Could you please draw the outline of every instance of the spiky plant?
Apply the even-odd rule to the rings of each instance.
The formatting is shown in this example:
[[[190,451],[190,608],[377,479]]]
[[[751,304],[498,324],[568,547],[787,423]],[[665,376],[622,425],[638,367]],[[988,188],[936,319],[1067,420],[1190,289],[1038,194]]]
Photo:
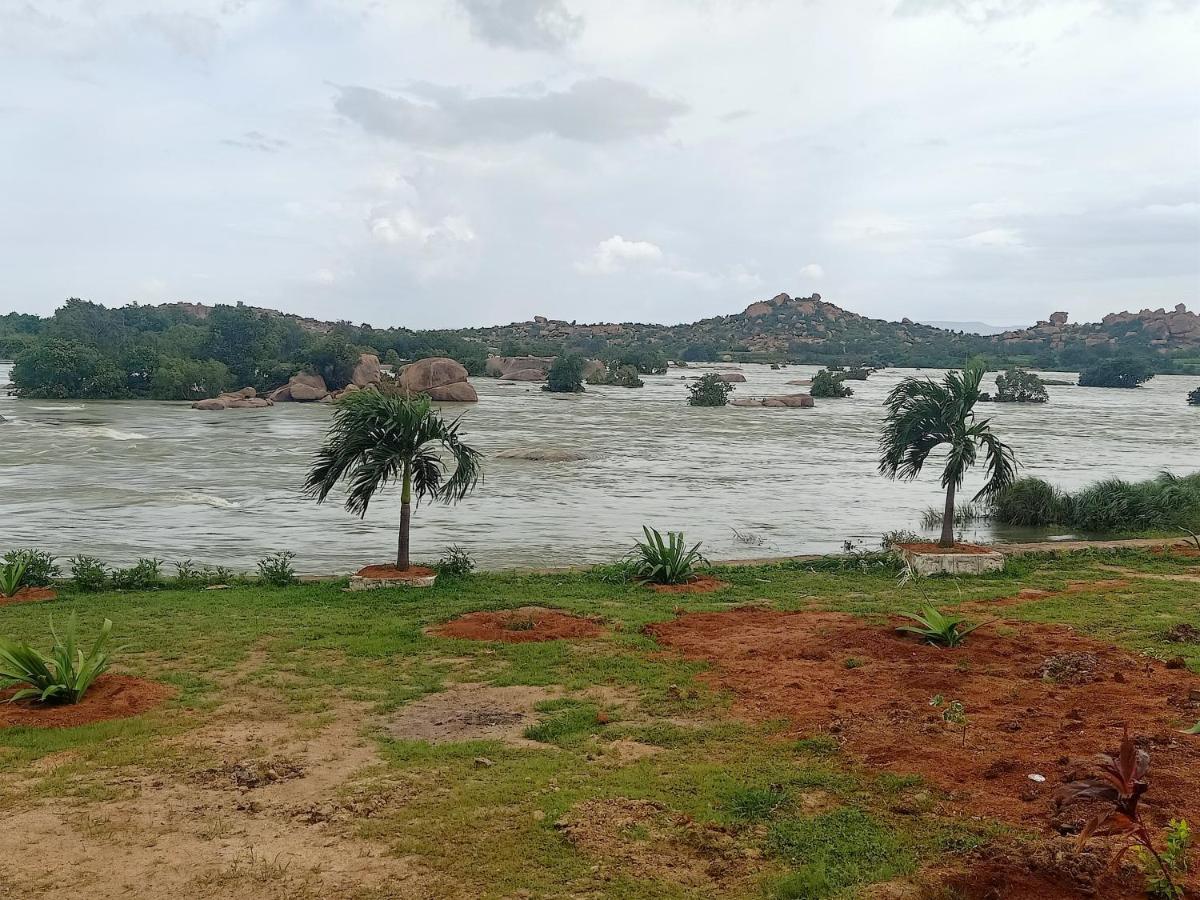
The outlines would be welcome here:
[[[402,572],[410,567],[410,530],[413,501],[429,500],[450,503],[463,499],[482,478],[481,454],[459,439],[459,418],[447,423],[432,407],[428,397],[406,398],[365,390],[349,394],[336,403],[333,423],[308,475],[305,487],[307,494],[322,503],[340,480],[347,482],[346,510],[364,517],[374,495],[391,481],[401,482],[401,504],[396,566]],[[451,475],[440,453],[445,450],[456,465]]]
[[[54,644],[49,656],[28,645],[0,638],[0,688],[8,688],[24,684],[24,688],[13,694],[9,702],[29,699],[45,703],[78,703],[91,685],[110,666],[110,656],[107,647],[113,623],[106,618],[90,651],[85,655],[76,638],[76,618],[73,613],[62,636],[50,624]]]
[[[969,469],[975,465],[981,448],[985,451],[988,480],[972,502],[993,496],[1015,479],[1017,464],[1013,450],[992,432],[989,419],[976,419],[973,409],[979,399],[984,367],[973,362],[962,371],[949,371],[940,384],[928,378],[907,378],[894,388],[885,401],[887,417],[880,441],[881,459],[878,470],[888,478],[910,480],[917,477],[934,449],[944,444],[949,447],[941,480],[946,492],[940,546],[949,547],[954,543],[955,494]]]
[[[688,548],[682,532],[668,532],[665,541],[660,531],[643,525],[646,541],[637,541],[629,556],[633,562],[637,576],[648,582],[667,585],[684,584],[694,576],[696,565],[705,565],[707,561],[700,551],[701,541]]]

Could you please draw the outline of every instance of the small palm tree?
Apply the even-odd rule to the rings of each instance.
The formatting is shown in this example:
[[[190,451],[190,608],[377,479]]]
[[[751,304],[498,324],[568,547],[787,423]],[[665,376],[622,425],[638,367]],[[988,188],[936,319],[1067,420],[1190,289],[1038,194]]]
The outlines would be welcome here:
[[[431,408],[429,397],[422,396],[412,399],[365,390],[349,394],[337,402],[333,423],[309,473],[304,490],[322,503],[336,484],[344,479],[348,484],[345,508],[363,517],[374,494],[391,481],[401,482],[401,505],[396,567],[403,572],[410,567],[410,529],[412,500],[430,499],[452,504],[466,496],[482,477],[480,452],[462,443],[458,435],[459,419],[448,423]],[[438,451],[445,449],[457,464],[452,475],[446,479],[447,466]]]
[[[1012,449],[994,435],[987,419],[976,420],[973,408],[979,398],[984,369],[981,364],[971,363],[962,372],[950,371],[939,384],[931,379],[907,378],[894,388],[885,401],[887,419],[880,441],[881,459],[878,470],[887,477],[911,480],[917,477],[933,449],[943,444],[948,445],[948,455],[942,475],[942,485],[947,490],[939,546],[952,547],[956,489],[960,487],[968,470],[976,463],[978,449],[982,446],[986,450],[987,482],[972,502],[991,496],[1011,483],[1015,478],[1017,463]]]

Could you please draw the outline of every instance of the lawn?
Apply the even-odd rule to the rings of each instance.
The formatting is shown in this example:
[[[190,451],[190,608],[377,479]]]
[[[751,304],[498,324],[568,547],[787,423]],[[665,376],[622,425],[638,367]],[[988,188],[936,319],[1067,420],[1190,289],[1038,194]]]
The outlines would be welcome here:
[[[1103,666],[1095,681],[1083,685],[1024,683],[1075,709],[1091,696],[1102,706],[1115,669],[1157,686],[1128,710],[1129,721],[1155,723],[1151,752],[1173,797],[1194,797],[1199,738],[1177,734],[1200,687],[1200,644],[1166,640],[1172,625],[1200,625],[1200,558],[1143,551],[1019,557],[999,575],[900,584],[895,567],[868,559],[725,568],[713,572],[729,586],[708,595],[661,595],[635,584],[606,582],[596,573],[490,573],[440,581],[434,588],[348,593],[335,581],[275,589],[251,584],[225,589],[82,594],[0,608],[0,633],[47,647],[49,622],[77,612],[86,637],[108,616],[120,649],[114,672],[169,684],[172,698],[140,716],[62,729],[0,728],[0,794],[8,825],[0,839],[0,897],[55,897],[82,890],[95,897],[553,897],[621,898],[970,896],[990,879],[1013,879],[1012,860],[1050,896],[1072,896],[1069,880],[1105,879],[1101,845],[1074,856],[1052,823],[1050,791],[1007,769],[981,794],[944,784],[922,756],[904,756],[905,768],[871,756],[855,718],[877,713],[831,697],[843,680],[881,675],[896,613],[933,601],[984,625],[951,663],[926,673],[948,697],[1037,664],[1020,653],[1032,634],[1093,648]],[[868,697],[945,758],[995,766],[1010,741],[999,724],[1015,716],[1035,731],[1039,716],[989,700],[967,704],[971,724],[963,736],[919,702],[910,711],[878,689]],[[592,637],[512,643],[433,636],[425,631],[470,612],[547,607],[595,618],[602,632]],[[1109,702],[1105,715],[1036,748],[1047,771],[1065,771],[1061,758],[1115,749],[1125,711]],[[827,682],[800,683],[784,673],[813,662],[837,668]],[[809,654],[789,628],[828,648],[853,630],[854,649]],[[745,681],[759,671],[780,673],[777,687]],[[1130,871],[1099,896],[1127,896]],[[514,614],[513,635],[531,626],[537,612]],[[790,691],[819,702],[803,710],[789,704]]]

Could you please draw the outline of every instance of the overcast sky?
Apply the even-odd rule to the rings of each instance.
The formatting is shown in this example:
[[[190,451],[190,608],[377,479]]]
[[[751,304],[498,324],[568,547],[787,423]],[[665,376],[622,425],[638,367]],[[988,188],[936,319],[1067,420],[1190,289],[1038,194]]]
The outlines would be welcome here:
[[[106,303],[237,300],[325,318],[427,327],[502,323],[541,314],[564,319],[680,322],[739,310],[756,298],[816,292],[846,308],[880,317],[1026,323],[1062,308],[1083,321],[1117,309],[1197,304],[1200,284],[1200,2],[1168,0],[466,0],[0,0],[0,309],[47,313],[71,295]]]

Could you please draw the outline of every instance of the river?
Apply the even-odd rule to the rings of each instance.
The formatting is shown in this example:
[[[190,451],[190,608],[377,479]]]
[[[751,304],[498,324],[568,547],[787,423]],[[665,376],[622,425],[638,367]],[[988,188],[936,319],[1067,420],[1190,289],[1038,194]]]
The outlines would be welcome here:
[[[486,454],[485,481],[471,497],[454,507],[423,505],[414,514],[414,559],[434,561],[451,542],[463,546],[485,567],[560,565],[611,560],[629,548],[643,524],[684,531],[714,560],[840,550],[847,539],[863,549],[877,549],[882,532],[903,528],[918,530],[921,511],[942,501],[935,467],[914,483],[894,483],[875,474],[882,399],[907,374],[940,375],[937,371],[886,370],[854,385],[854,398],[817,401],[816,409],[688,408],[684,376],[705,371],[697,367],[646,378],[643,390],[591,386],[583,396],[550,395],[530,385],[474,378],[481,402],[445,411],[464,415],[463,436]],[[362,521],[331,501],[320,507],[301,494],[305,472],[332,414],[329,404],[282,404],[267,410],[196,412],[185,403],[19,400],[4,393],[11,365],[0,366],[0,466],[0,549],[33,545],[64,557],[84,553],[118,565],[153,555],[170,563],[185,559],[250,571],[265,552],[291,549],[301,572],[346,572],[393,556],[399,492],[380,495]],[[1182,474],[1200,467],[1200,410],[1184,402],[1197,378],[1161,375],[1136,391],[1050,386],[1051,402],[1043,406],[999,405],[979,407],[1018,454],[1024,472],[1073,488],[1109,475],[1140,480],[1167,468]],[[804,391],[785,382],[813,374],[815,366],[745,366],[734,397]],[[549,463],[493,458],[500,449],[548,446],[584,452],[585,462]],[[1032,539],[1049,533],[982,526],[967,529],[966,537],[983,540]],[[978,488],[982,473],[973,474],[964,494]]]

